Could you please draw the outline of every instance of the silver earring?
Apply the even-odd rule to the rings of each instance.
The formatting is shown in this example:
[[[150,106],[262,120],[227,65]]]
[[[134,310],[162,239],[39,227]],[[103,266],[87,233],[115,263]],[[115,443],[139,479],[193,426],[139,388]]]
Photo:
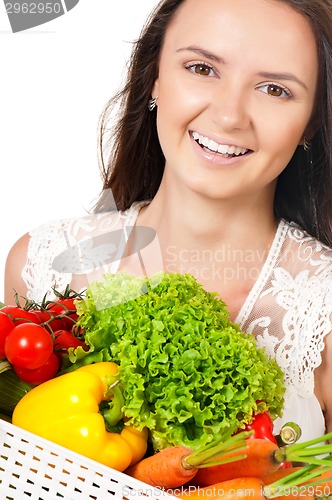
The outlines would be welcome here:
[[[304,136],[303,143],[303,145],[304,151],[308,152],[311,148],[311,141]]]
[[[158,95],[157,97],[150,99],[148,103],[148,107],[149,111],[153,111],[156,107],[157,105]]]

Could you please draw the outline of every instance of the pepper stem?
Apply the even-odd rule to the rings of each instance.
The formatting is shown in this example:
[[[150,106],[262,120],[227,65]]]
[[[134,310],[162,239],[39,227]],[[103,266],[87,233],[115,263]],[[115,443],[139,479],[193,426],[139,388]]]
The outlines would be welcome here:
[[[119,386],[120,381],[116,380],[113,384],[110,385],[107,391],[107,396],[110,396],[110,399],[105,407],[100,409],[99,411],[102,415],[108,427],[114,427],[123,417],[123,413],[122,409],[124,405],[124,398],[121,390]]]

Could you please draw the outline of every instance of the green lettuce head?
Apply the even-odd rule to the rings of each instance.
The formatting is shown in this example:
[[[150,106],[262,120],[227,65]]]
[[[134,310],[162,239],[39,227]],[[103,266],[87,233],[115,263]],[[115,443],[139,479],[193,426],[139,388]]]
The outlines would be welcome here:
[[[245,333],[231,321],[225,303],[213,293],[208,292],[190,275],[159,273],[149,280],[145,277],[135,277],[122,272],[113,275],[106,274],[103,281],[91,283],[86,293],[86,298],[76,304],[80,316],[78,323],[84,330],[90,351],[71,356],[77,365],[109,359],[119,364],[125,400],[124,413],[131,423],[139,428],[148,427],[155,450],[175,445],[185,445],[195,449],[216,439],[221,439],[252,421],[254,413],[268,411],[273,419],[282,414],[284,390],[284,375],[274,359],[269,359],[263,348],[258,348],[254,337]],[[106,307],[99,309],[102,302]]]

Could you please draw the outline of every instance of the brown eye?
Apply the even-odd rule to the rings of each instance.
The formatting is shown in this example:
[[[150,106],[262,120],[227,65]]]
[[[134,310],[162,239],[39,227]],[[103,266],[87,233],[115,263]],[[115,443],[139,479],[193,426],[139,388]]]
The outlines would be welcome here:
[[[216,77],[217,75],[213,67],[208,64],[196,62],[191,64],[185,65],[186,70],[187,70],[194,74],[199,76],[210,77]]]
[[[211,68],[207,66],[203,65],[196,65],[195,68],[195,73],[202,76],[209,76],[210,74]]]
[[[280,85],[279,85],[272,83],[268,83],[270,84],[265,84],[258,87],[257,86],[257,90],[261,91],[269,96],[284,99],[292,99],[293,96],[289,89],[286,88]]]
[[[268,92],[271,96],[278,97],[282,96],[283,94],[283,89],[281,87],[274,85],[269,85],[268,88]]]

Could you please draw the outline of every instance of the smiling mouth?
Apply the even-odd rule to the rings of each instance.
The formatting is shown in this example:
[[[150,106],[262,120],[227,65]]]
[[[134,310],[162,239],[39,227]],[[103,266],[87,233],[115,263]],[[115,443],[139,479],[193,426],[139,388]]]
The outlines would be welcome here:
[[[232,145],[219,144],[213,140],[201,135],[194,131],[190,132],[192,137],[195,141],[200,147],[208,152],[212,152],[213,153],[218,154],[224,158],[232,158],[242,156],[248,154],[251,150],[244,148],[238,146]]]

